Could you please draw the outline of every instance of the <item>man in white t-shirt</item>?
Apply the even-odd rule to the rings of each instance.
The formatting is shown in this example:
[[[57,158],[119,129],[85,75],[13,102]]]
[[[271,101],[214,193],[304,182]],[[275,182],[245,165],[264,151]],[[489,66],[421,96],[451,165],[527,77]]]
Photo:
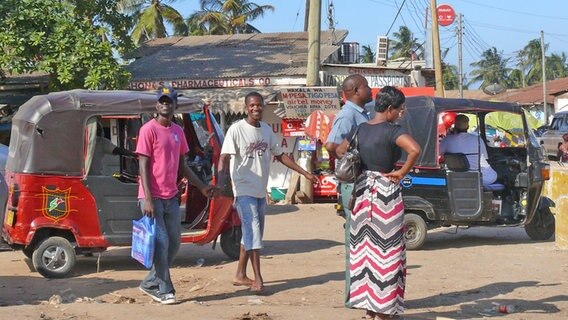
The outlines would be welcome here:
[[[454,130],[455,128],[455,134],[449,134],[440,141],[440,154],[449,153],[464,153],[469,161],[470,171],[479,171],[479,165],[481,165],[481,170],[483,185],[486,186],[495,182],[497,178],[497,173],[492,169],[487,160],[488,158],[488,154],[484,142],[478,135],[467,132],[469,125],[469,118],[464,115],[458,115],[455,119]]]
[[[250,92],[245,98],[247,118],[234,123],[228,130],[222,147],[219,165],[219,186],[226,189],[229,173],[232,180],[232,188],[235,198],[235,205],[241,221],[242,238],[239,261],[233,284],[250,286],[252,293],[261,293],[264,285],[260,270],[260,260],[259,251],[262,247],[262,240],[264,228],[264,215],[266,207],[266,190],[268,181],[270,165],[273,156],[281,163],[303,175],[309,180],[317,183],[318,179],[295,163],[291,158],[284,154],[280,147],[276,136],[269,125],[261,121],[262,113],[264,106],[264,98],[257,92]],[[247,277],[246,273],[247,265],[249,258],[252,265],[254,276],[254,280]]]

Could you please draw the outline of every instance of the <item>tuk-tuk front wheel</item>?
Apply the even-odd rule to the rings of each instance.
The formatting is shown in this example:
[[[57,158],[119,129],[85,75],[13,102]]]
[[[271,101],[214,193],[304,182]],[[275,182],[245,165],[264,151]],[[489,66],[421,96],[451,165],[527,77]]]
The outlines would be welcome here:
[[[39,243],[33,253],[32,258],[33,265],[37,272],[47,278],[64,278],[73,268],[76,262],[76,255],[74,249],[71,244],[67,239],[60,237],[49,237]]]
[[[538,209],[530,223],[525,225],[525,231],[529,237],[533,240],[537,241],[541,241],[550,239],[553,235],[555,231],[555,219],[549,207],[542,207],[544,208]]]
[[[221,234],[220,242],[222,251],[230,258],[234,260],[239,260],[241,242],[242,232],[240,226],[234,226]]]
[[[423,218],[416,214],[410,213],[404,215],[404,220],[405,230],[404,235],[406,242],[406,250],[416,250],[422,247],[425,242],[427,233],[427,227],[426,223]]]

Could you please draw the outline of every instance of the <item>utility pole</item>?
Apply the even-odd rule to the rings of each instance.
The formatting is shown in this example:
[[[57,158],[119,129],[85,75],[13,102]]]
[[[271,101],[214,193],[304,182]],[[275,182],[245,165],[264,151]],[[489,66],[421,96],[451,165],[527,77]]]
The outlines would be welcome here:
[[[432,25],[433,54],[435,74],[436,88],[435,87],[436,96],[441,97],[445,97],[443,86],[443,78],[441,61],[440,42],[439,35],[438,22],[437,7],[436,0],[431,0],[430,3],[431,7]]]
[[[321,21],[321,0],[310,0],[309,7],[308,40],[308,52],[307,73],[306,86],[318,86],[320,83],[319,79],[320,63],[320,43]],[[300,178],[300,190],[306,198],[306,202],[313,203],[313,183],[302,175]],[[312,152],[303,151],[299,160],[302,167],[307,171],[311,173],[312,171]]]
[[[459,78],[458,76],[459,82],[459,88],[460,98],[463,98],[463,66],[462,45],[462,34],[463,36],[462,21],[463,15],[460,13],[458,17],[458,66]]]
[[[546,63],[545,48],[544,37],[544,33],[541,29],[541,42],[542,64],[542,75],[543,101],[544,121],[544,125],[548,125],[548,121],[547,100],[546,79]]]
[[[306,7],[305,11],[304,26],[304,32],[308,32],[309,19],[310,5],[310,1],[312,0],[306,0],[305,3],[305,7]]]
[[[307,77],[306,86],[315,86],[319,85],[320,54],[320,43],[321,21],[321,0],[310,0],[309,24],[308,29],[308,50],[307,73]]]

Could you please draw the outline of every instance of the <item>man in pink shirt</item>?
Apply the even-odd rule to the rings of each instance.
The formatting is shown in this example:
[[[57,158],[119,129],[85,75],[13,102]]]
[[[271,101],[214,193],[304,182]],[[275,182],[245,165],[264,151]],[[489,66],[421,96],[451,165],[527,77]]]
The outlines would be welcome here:
[[[177,182],[178,173],[184,176],[206,196],[210,196],[214,190],[212,186],[205,185],[188,167],[185,160],[185,155],[189,150],[183,130],[180,126],[172,122],[173,115],[177,105],[177,94],[173,88],[167,86],[160,89],[157,94],[158,102],[156,106],[157,117],[149,121],[140,128],[136,151],[139,157],[140,179],[138,198],[143,214],[156,218],[156,243],[152,269],[140,285],[140,290],[162,304],[172,304],[176,302],[175,291],[170,276],[169,267],[173,261],[180,246],[180,218]]]

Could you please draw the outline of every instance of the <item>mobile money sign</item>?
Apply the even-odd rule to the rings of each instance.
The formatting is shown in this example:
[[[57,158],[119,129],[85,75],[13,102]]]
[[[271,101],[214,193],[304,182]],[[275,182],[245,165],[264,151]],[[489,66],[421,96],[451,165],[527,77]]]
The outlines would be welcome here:
[[[305,119],[314,111],[319,110],[325,113],[329,113],[334,114],[340,111],[340,98],[338,90],[336,87],[299,87],[295,88],[284,88],[280,90],[281,95],[281,99],[284,105],[286,118],[300,118]]]

